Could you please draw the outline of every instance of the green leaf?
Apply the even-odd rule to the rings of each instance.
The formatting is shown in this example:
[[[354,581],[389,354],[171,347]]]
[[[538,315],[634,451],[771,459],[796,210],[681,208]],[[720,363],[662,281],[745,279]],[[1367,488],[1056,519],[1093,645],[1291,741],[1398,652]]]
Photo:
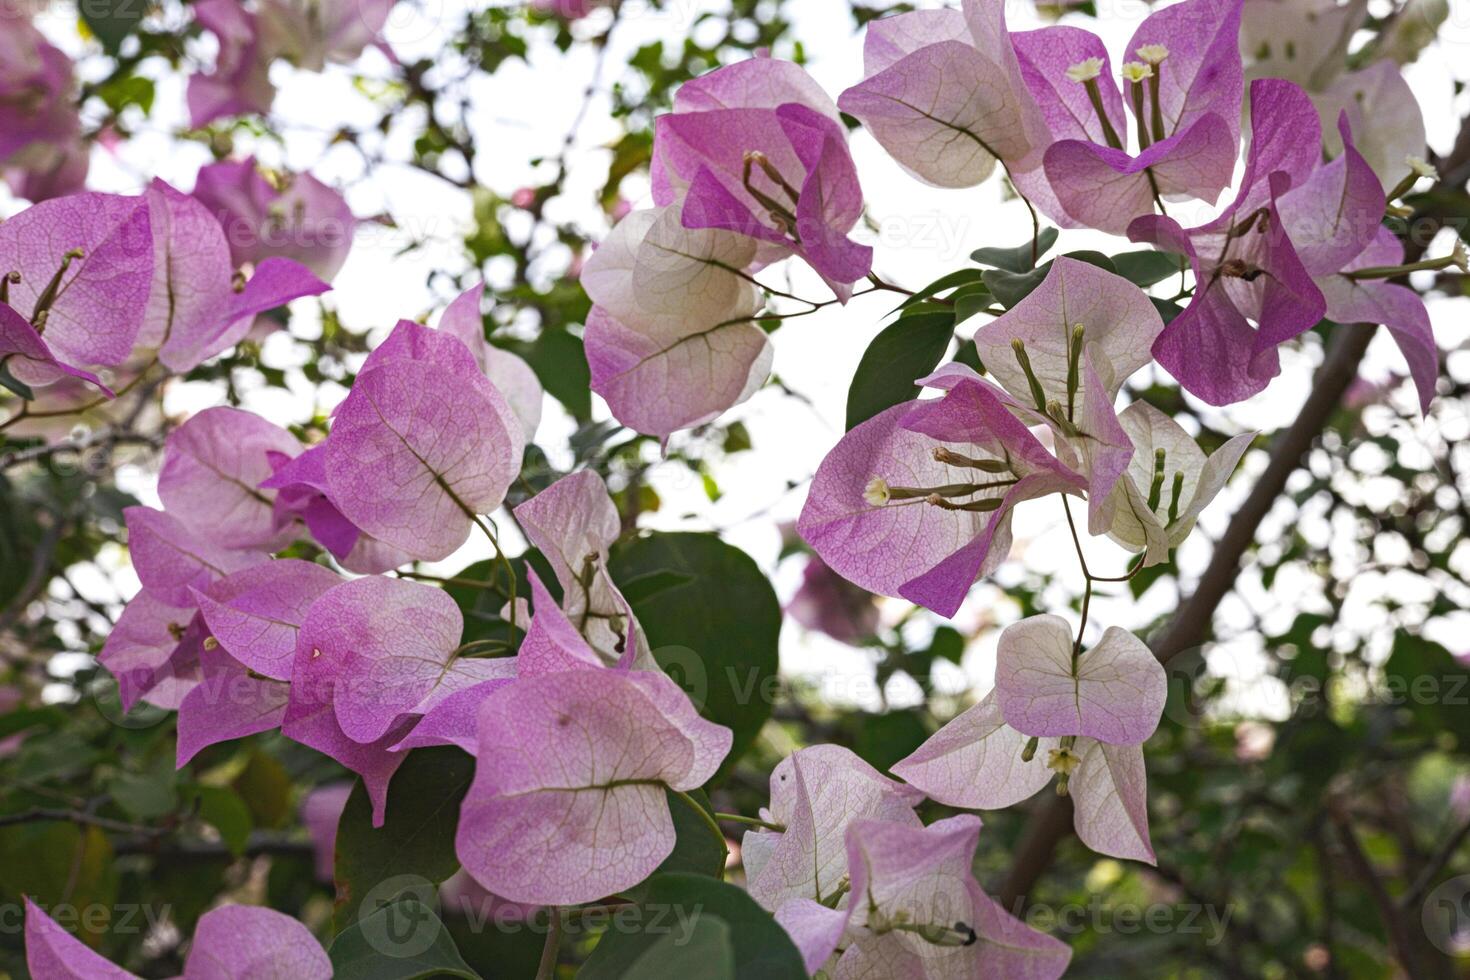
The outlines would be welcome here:
[[[1013,273],[1025,273],[1033,268],[1033,242],[1029,239],[1020,245],[1008,248],[994,247],[986,247],[978,249],[971,253],[971,259],[979,264]],[[1035,254],[1038,258],[1046,253],[1056,242],[1059,236],[1059,230],[1053,226],[1042,229],[1036,242]]]
[[[669,570],[657,570],[630,580],[620,589],[630,603],[651,599],[667,589],[674,588],[690,581],[689,576]]]
[[[684,936],[671,932],[659,938],[634,961],[627,975],[642,980],[682,980],[697,975],[704,980],[736,980],[735,957],[729,925],[719,918],[701,916],[693,922],[691,930]]]
[[[931,734],[917,711],[901,710],[872,715],[862,714],[855,716],[856,730],[853,745],[854,752],[876,768],[886,771],[894,764],[917,750]]]
[[[1050,271],[1052,263],[1047,262],[1035,269],[1021,273],[998,269],[984,272],[984,281],[987,287],[1008,311],[1038,287]],[[1116,272],[1111,259],[1102,253],[1092,250],[1081,250],[1065,253],[1065,257],[1088,263],[1110,272]]]
[[[147,8],[146,0],[84,0],[79,5],[79,10],[84,21],[109,54],[116,54],[122,43],[136,28],[143,18]]]
[[[379,907],[339,933],[328,948],[335,980],[425,980],[437,977],[453,977],[480,980],[480,976],[466,964],[448,930],[430,907],[416,898],[406,898]]]
[[[954,318],[951,311],[905,315],[882,330],[869,345],[858,366],[848,391],[846,425],[848,430],[887,409],[915,397],[918,392],[915,382],[933,371],[948,348],[952,338]]]
[[[590,370],[586,360],[583,340],[565,330],[554,329],[543,331],[524,352],[524,356],[547,392],[556,398],[578,422],[588,421],[591,416]]]
[[[726,847],[716,841],[708,823],[674,792],[666,789],[665,793],[676,833],[675,848],[654,871],[653,875],[668,873],[689,873],[717,879],[721,877],[728,854]],[[652,874],[649,879],[623,892],[630,900],[639,901],[646,897],[650,883],[653,879]],[[687,795],[712,816],[715,812],[706,792],[696,789]]]
[[[34,400],[35,395],[32,389],[11,374],[6,365],[0,362],[0,386],[8,390],[27,401]]]
[[[226,847],[236,856],[242,855],[254,824],[249,808],[236,792],[226,787],[195,786],[187,790],[186,797],[196,806],[200,818],[215,828]]]
[[[728,773],[770,716],[777,673],[781,612],[775,593],[755,562],[744,552],[707,533],[657,533],[622,543],[613,549],[608,568],[620,589],[656,572],[683,576],[687,580],[629,601],[661,667],[684,686],[705,718],[733,729],[732,749],[716,778]]]
[[[1174,301],[1155,297],[1149,297],[1166,325],[1172,322],[1178,315],[1182,313],[1184,308]]]
[[[1175,254],[1148,250],[1140,250],[1118,254],[1111,257],[1118,274],[1141,287],[1151,286],[1179,273],[1181,257]]]
[[[273,828],[280,827],[295,814],[291,798],[292,787],[291,777],[277,760],[260,751],[253,751],[244,769],[231,785],[249,807],[255,824],[260,827]]]
[[[982,270],[965,268],[944,275],[914,293],[904,300],[896,309],[901,310],[908,308],[947,290],[981,282]]]
[[[115,802],[135,819],[144,821],[155,819],[171,812],[176,808],[178,801],[172,760],[161,757],[150,769],[140,773],[123,772],[110,782],[109,791]]]
[[[426,886],[444,881],[461,867],[453,846],[460,806],[473,777],[474,759],[455,747],[421,748],[410,752],[390,784],[383,827],[373,828],[371,805],[362,781],[356,783],[340,820],[336,840],[335,877],[339,893],[334,918],[339,930],[384,901],[390,901],[406,890],[417,893],[416,882]]]
[[[704,928],[702,942],[707,946],[719,933],[699,924],[704,920],[714,920],[725,927],[725,939],[733,953],[732,970],[724,975],[736,980],[807,980],[800,954],[783,928],[741,888],[709,878],[686,874],[658,874],[651,879],[648,895],[627,918],[632,927],[606,932],[578,975],[579,980],[638,980],[664,974],[647,972],[654,966],[667,967],[664,955],[672,954],[669,943],[691,945]],[[717,943],[715,964],[719,964]]]

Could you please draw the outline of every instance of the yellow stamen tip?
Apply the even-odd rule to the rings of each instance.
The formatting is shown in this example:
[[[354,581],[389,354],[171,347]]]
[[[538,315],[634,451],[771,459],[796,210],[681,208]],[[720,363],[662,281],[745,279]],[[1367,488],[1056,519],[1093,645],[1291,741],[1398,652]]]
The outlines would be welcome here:
[[[1083,83],[1097,78],[1101,73],[1103,65],[1103,59],[1096,57],[1086,59],[1067,68],[1065,72],[1066,76],[1074,82]]]
[[[886,505],[890,499],[890,487],[882,477],[874,477],[868,483],[863,492],[863,498],[869,505],[877,507]]]
[[[1120,71],[1121,77],[1126,81],[1137,84],[1153,75],[1153,69],[1151,65],[1145,63],[1129,61],[1122,65]]]
[[[1157,66],[1169,56],[1169,49],[1164,44],[1148,44],[1137,48],[1136,53],[1141,60],[1152,66]]]
[[[1405,158],[1405,162],[1410,169],[1416,176],[1434,179],[1438,179],[1439,175],[1437,169],[1418,156],[1410,155]]]

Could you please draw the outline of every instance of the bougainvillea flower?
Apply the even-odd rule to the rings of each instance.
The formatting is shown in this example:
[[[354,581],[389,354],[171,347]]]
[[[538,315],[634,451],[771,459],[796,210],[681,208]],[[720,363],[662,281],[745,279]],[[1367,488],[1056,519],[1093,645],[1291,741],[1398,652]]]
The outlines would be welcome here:
[[[653,665],[646,638],[632,617],[627,603],[607,572],[608,550],[621,534],[621,519],[600,475],[583,469],[563,477],[515,509],[514,515],[532,545],[546,557],[562,589],[562,610],[607,665],[619,662],[629,648],[637,648],[634,662],[640,669]]]
[[[1074,657],[1073,631],[1065,618],[1045,613],[1016,622],[1002,631],[997,652],[995,691],[1003,715],[1010,726],[1027,736],[1086,736],[1111,744],[1140,744],[1153,734],[1163,709],[1168,684],[1162,667],[1145,644],[1127,630],[1109,626],[1096,645]]]
[[[363,574],[376,574],[396,568],[411,560],[410,555],[367,534],[343,515],[329,497],[325,467],[325,445],[320,443],[293,457],[280,453],[268,453],[274,470],[273,475],[259,485],[261,489],[277,491],[272,503],[274,526],[285,529],[298,520],[304,523],[313,538],[330,552],[347,570]]]
[[[1240,44],[1247,79],[1276,78],[1288,80],[1310,91],[1322,91],[1344,70],[1350,40],[1366,15],[1367,0],[1350,0],[1346,4],[1334,0],[1244,0],[1241,22]]]
[[[1144,566],[1160,563],[1187,537],[1203,510],[1225,486],[1256,433],[1237,434],[1207,457],[1195,440],[1173,418],[1145,402],[1137,400],[1120,413],[1119,420],[1136,450],[1126,476],[1118,485],[1106,505],[1108,534],[1128,549],[1144,553]]]
[[[152,219],[154,251],[154,277],[145,326],[138,338],[140,343],[158,348],[160,361],[175,372],[186,371],[245,338],[257,315],[303,296],[320,294],[330,288],[297,262],[284,258],[264,259],[241,286],[237,281],[224,233],[214,215],[198,201],[155,178],[147,193]]]
[[[202,0],[193,5],[194,16],[202,29],[215,35],[218,45],[214,71],[207,74],[195,74],[189,78],[186,95],[191,127],[200,128],[220,118],[244,114],[265,114],[269,112],[276,91],[269,78],[270,54],[262,43],[260,25],[256,17],[235,0]]]
[[[287,683],[259,676],[218,644],[206,641],[201,646],[199,654],[199,678],[178,705],[176,763],[180,769],[207,746],[274,729],[283,722],[291,690]]]
[[[1346,114],[1359,151],[1376,174],[1384,188],[1391,188],[1409,173],[1406,157],[1423,158],[1426,154],[1426,133],[1423,115],[1412,89],[1392,60],[1380,60],[1358,71],[1344,75],[1313,99],[1321,115],[1325,147],[1330,156],[1340,154],[1343,148],[1339,133],[1332,128],[1342,113]]]
[[[25,896],[25,945],[26,965],[33,980],[140,980],[135,975],[114,965],[58,924],[29,898]]]
[[[837,102],[842,111],[857,117],[896,161],[921,180],[942,187],[971,187],[986,179],[1000,160],[1010,169],[1033,167],[1048,133],[1021,78],[1021,70],[1005,25],[1004,4],[966,0],[963,12],[951,9],[916,11],[873,21],[868,25],[864,48],[865,80],[842,93]]]
[[[706,783],[730,749],[731,730],[701,719],[683,690],[662,672],[586,669],[522,678],[493,692],[481,707],[476,775],[461,809],[455,849],[466,870],[487,890],[512,901],[552,905],[576,904],[619,893],[647,878],[673,849],[675,833],[667,790],[686,792]]]
[[[1408,364],[1418,394],[1421,410],[1427,412],[1434,395],[1439,372],[1439,356],[1430,320],[1422,298],[1412,288],[1380,279],[1355,279],[1349,274],[1365,269],[1399,266],[1404,260],[1404,244],[1388,229],[1380,227],[1365,250],[1345,266],[1341,273],[1317,279],[1327,303],[1326,315],[1338,322],[1364,322],[1381,324],[1388,329]]]
[[[863,819],[849,825],[844,836],[852,887],[841,921],[847,944],[827,973],[836,980],[889,977],[937,980],[966,977],[997,976],[1049,980],[1062,976],[1072,954],[1067,944],[1036,930],[1012,916],[982,891],[971,870],[981,825],[979,817],[960,814],[928,825]],[[819,949],[798,940],[811,970],[820,968]],[[808,919],[823,931],[830,930],[832,915]],[[782,923],[793,928],[791,917]]]
[[[995,380],[1019,403],[1035,410],[1034,418],[1055,430],[1066,462],[1089,477],[1090,529],[1097,534],[1106,528],[1097,512],[1135,452],[1117,421],[1113,403],[1125,379],[1152,360],[1151,347],[1165,325],[1148,296],[1128,280],[1090,264],[1063,256],[1056,259],[1042,284],[1010,310],[974,334],[978,354]]]
[[[414,748],[442,745],[454,745],[472,755],[476,753],[478,745],[478,719],[480,706],[492,692],[513,680],[517,672],[517,658],[502,657],[485,659],[486,669],[503,675],[454,692],[432,707],[391,749],[395,752],[403,752]]]
[[[764,244],[757,259],[764,265],[785,254],[795,254],[807,261],[843,301],[851,295],[852,284],[870,273],[873,250],[846,237],[862,213],[862,193],[846,141],[846,131],[829,96],[796,64],[758,56],[716,70],[682,85],[675,97],[674,111],[657,118],[652,173],[654,201],[665,206],[683,197],[682,223],[688,229],[719,228],[749,236]]]
[[[528,567],[527,572],[531,588],[531,597],[534,613],[516,657],[518,676],[533,676],[575,669],[631,665],[635,649],[629,645],[616,661],[610,664],[602,658],[558,605],[535,571]]]
[[[109,397],[113,394],[95,374],[59,361],[30,322],[7,304],[0,303],[0,361],[13,376],[26,379],[31,384],[44,384],[66,377],[75,378],[95,387]]]
[[[296,663],[300,667],[304,656],[314,676],[332,673],[332,703],[336,720],[344,735],[361,744],[375,743],[399,726],[406,716],[421,715],[454,692],[500,676],[500,666],[493,660],[460,657],[458,649],[463,627],[462,614],[451,596],[442,589],[401,579],[377,576],[348,581],[325,592],[311,605],[298,635]]]
[[[192,605],[177,605],[163,600],[145,587],[127,603],[104,643],[97,660],[117,679],[119,700],[124,710],[129,712],[142,698],[159,707],[175,708],[198,676],[199,657],[206,632]]]
[[[1122,234],[1133,218],[1154,212],[1155,201],[1199,199],[1211,202],[1230,184],[1239,144],[1239,121],[1243,82],[1237,38],[1242,0],[1190,0],[1152,12],[1127,43],[1128,59],[1121,67],[1125,92],[1120,93],[1112,77],[1107,51],[1097,37],[1077,28],[1058,26],[1014,35],[1023,77],[1052,133],[1041,170],[1016,175],[1017,187],[1056,221]],[[1130,151],[1126,108],[1132,116],[1135,151]]]
[[[198,533],[227,548],[258,548],[272,551],[286,540],[273,521],[273,491],[259,489],[259,484],[273,473],[269,452],[294,455],[300,451],[299,441],[285,430],[248,411],[222,406],[201,411],[169,434],[164,448],[164,463],[158,480],[158,492],[167,512]]]
[[[373,536],[422,560],[444,559],[464,543],[477,516],[497,510],[519,469],[524,445],[521,426],[501,395],[480,371],[469,351],[458,339],[409,321],[402,321],[365,363],[347,398],[338,409],[325,451],[324,464],[329,498],[348,520]]]
[[[871,593],[855,585],[832,570],[819,556],[811,555],[806,558],[801,584],[786,605],[785,611],[795,621],[807,629],[822,632],[840,642],[856,643],[875,634],[879,625],[879,610]]]
[[[266,907],[225,905],[206,912],[198,921],[180,980],[249,980],[268,977],[290,977],[294,980],[330,980],[333,974],[330,959],[306,926],[288,916]],[[25,941],[27,965],[33,980],[139,980],[135,975],[115,966],[55,922],[35,903],[26,897]]]
[[[1188,257],[1197,282],[1188,307],[1167,326],[1154,345],[1154,357],[1191,393],[1214,405],[1238,402],[1260,391],[1280,372],[1278,345],[1312,328],[1325,312],[1325,301],[1283,226],[1276,202],[1289,188],[1303,184],[1318,158],[1320,126],[1307,94],[1291,83],[1262,79],[1252,84],[1252,140],[1241,188],[1234,203],[1213,222],[1187,231],[1171,218],[1155,214],[1138,218],[1129,228],[1129,237]]]
[[[205,589],[216,580],[264,560],[262,553],[222,548],[188,527],[168,513],[142,506],[133,506],[124,510],[131,561],[140,581],[156,598],[177,606],[193,608],[194,600],[191,589]]]
[[[761,812],[761,820],[784,827],[783,831],[753,830],[746,833],[741,845],[749,893],[764,907],[775,912],[791,898],[806,898],[820,903],[835,897],[848,870],[843,831],[852,821],[865,819],[897,821],[917,826],[922,824],[913,808],[924,799],[919,791],[889,779],[843,746],[817,745],[799,750],[782,761],[770,775],[770,805]]]
[[[480,310],[485,284],[479,283],[464,292],[446,307],[439,322],[438,329],[460,339],[470,351],[483,373],[503,396],[521,425],[525,440],[529,443],[533,439],[541,418],[544,389],[532,368],[521,357],[497,347],[487,339]]]
[[[285,681],[291,677],[299,630],[316,598],[343,580],[329,568],[301,560],[282,559],[265,562],[227,576],[202,591],[195,589],[194,598],[210,634],[232,656],[254,672],[268,678]]]
[[[295,260],[324,281],[330,281],[342,267],[352,246],[357,221],[342,195],[309,174],[292,174],[262,169],[253,157],[242,161],[223,161],[200,168],[192,194],[217,218],[228,244],[233,265],[257,264],[270,256]]]
[[[625,217],[586,262],[580,279],[594,306],[586,321],[585,341],[594,390],[602,396],[621,423],[666,440],[671,432],[705,423],[750,397],[768,377],[773,351],[764,331],[752,320],[762,303],[759,289],[739,271],[753,263],[757,244],[750,238],[715,228],[688,229],[681,224],[681,205],[636,211]]]
[[[38,201],[82,189],[89,161],[79,139],[80,129],[72,61],[48,41],[21,9],[11,8],[0,14],[0,168],[18,196]]]
[[[1006,724],[997,692],[993,692],[949,722],[908,757],[893,765],[892,772],[936,801],[955,807],[986,810],[1007,808],[1032,796],[1049,783],[1055,771],[1067,773],[1068,793],[1075,802],[1074,825],[1080,840],[1096,852],[1154,864],[1154,854],[1149,840],[1145,767],[1141,745],[1112,745],[1081,736],[1064,752],[1059,739],[1042,738],[1028,756],[1030,738]]]
[[[312,843],[315,873],[318,880],[329,883],[334,879],[336,835],[341,816],[351,795],[353,784],[345,781],[316,787],[308,792],[302,801],[299,810],[301,824],[305,827]]]
[[[393,57],[381,35],[396,0],[322,0],[304,3],[299,0],[262,0],[258,14],[267,50],[304,70],[321,71],[327,63],[351,64],[370,46],[377,46]]]
[[[1009,552],[1011,509],[1023,500],[1058,492],[1080,494],[1086,480],[1053,457],[1014,413],[1006,394],[978,379],[961,379],[940,399],[897,405],[848,431],[819,467],[798,524],[798,532],[835,571],[869,591],[902,597],[947,616],[954,615],[975,579],[993,571]]]
[[[39,203],[0,223],[0,276],[10,276],[0,297],[33,325],[56,360],[73,367],[122,364],[128,357],[141,328],[154,266],[149,209],[141,198],[106,194],[86,193]],[[35,378],[12,361],[15,376],[28,383],[47,384],[61,376],[48,366]]]
[[[270,908],[238,905],[225,905],[208,912],[201,917],[196,928],[181,980],[243,980],[247,978],[290,977],[294,980],[330,980],[333,972],[329,957],[306,926],[294,919]]]

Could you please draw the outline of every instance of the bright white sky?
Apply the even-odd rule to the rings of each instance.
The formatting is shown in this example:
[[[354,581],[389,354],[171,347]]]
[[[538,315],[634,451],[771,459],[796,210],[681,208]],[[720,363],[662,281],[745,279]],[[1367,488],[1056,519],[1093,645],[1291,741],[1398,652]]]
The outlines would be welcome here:
[[[775,373],[813,402],[810,408],[768,387],[731,414],[749,427],[756,449],[714,469],[725,496],[712,505],[682,465],[659,465],[650,479],[665,507],[643,521],[648,527],[718,529],[771,572],[784,601],[800,579],[800,562],[774,565],[780,542],[777,524],[796,520],[805,492],[785,493],[787,480],[808,478],[841,433],[847,385],[863,351],[893,304],[891,295],[879,294],[790,322],[775,335]],[[458,241],[471,222],[468,194],[407,167],[386,167],[364,180],[362,159],[351,147],[327,145],[327,136],[345,123],[371,124],[377,115],[342,68],[317,75],[275,66],[277,128],[288,134],[284,159],[272,145],[259,150],[266,162],[304,170],[344,187],[358,215],[391,214],[400,231],[367,225],[327,300],[349,328],[383,335],[397,318],[418,316],[449,298],[429,293],[428,272],[463,267]],[[886,279],[915,288],[965,263],[974,247],[1017,244],[1031,233],[1024,205],[1003,201],[1000,180],[964,192],[925,187],[904,173],[861,131],[851,142],[871,214],[878,226],[876,268]],[[560,53],[547,40],[533,43],[528,64],[508,61],[495,76],[475,81],[472,119],[478,150],[477,180],[502,195],[545,178],[528,161],[557,152],[595,70],[590,49]],[[621,133],[608,113],[608,85],[631,51],[657,38],[677,44],[688,32],[695,11],[724,5],[670,0],[662,12],[628,0],[575,147],[568,196],[553,205],[553,214],[598,232],[606,223],[592,202],[606,172],[606,145]],[[182,78],[160,76],[154,119],[116,154],[94,153],[93,185],[134,192],[153,174],[187,189],[208,153],[171,137],[184,121]],[[1058,503],[1044,500],[1021,508],[1014,557],[992,584],[978,586],[957,619],[961,630],[1013,621],[1019,613],[1002,588],[1031,571],[1065,570],[1064,587],[1080,589],[1080,577]],[[1444,151],[1467,104],[1454,102],[1452,80],[1470,78],[1470,6],[1452,1],[1452,19],[1439,42],[1406,72],[1423,108],[1433,148]],[[868,655],[789,624],[783,632],[782,664],[789,676],[816,681],[829,701],[876,706]],[[833,96],[861,78],[861,44],[843,0],[803,0],[788,6],[815,76]],[[1226,430],[1274,429],[1291,416],[1303,397],[1316,355],[1286,349],[1282,375],[1262,397],[1211,415]],[[401,2],[387,34],[404,61],[443,52],[445,36],[461,21],[462,0],[431,0],[415,9]],[[298,378],[291,393],[265,389],[248,395],[245,405],[279,422],[298,421],[342,398],[341,389],[319,389]],[[1198,572],[1210,552],[1202,536],[1219,531],[1263,463],[1256,453],[1201,521],[1202,529],[1177,555],[1181,568]],[[1099,0],[1101,18],[1068,17],[1102,35],[1116,56],[1149,8],[1136,0]],[[1243,625],[1243,600],[1278,626],[1315,600],[1280,580],[1275,595],[1292,597],[1288,607],[1249,586],[1222,608],[1226,620]],[[1142,626],[1175,600],[1161,587],[1136,606],[1126,600],[1094,602],[1092,636],[1108,625]],[[964,666],[936,679],[949,691],[990,687],[996,630],[972,642]],[[1259,647],[1244,639],[1215,648],[1211,668],[1244,680],[1260,675]],[[1467,340],[1466,300],[1440,300],[1430,305],[1441,347],[1457,348]],[[773,285],[819,299],[827,294],[809,270],[789,263],[762,274]],[[166,404],[181,414],[219,402],[222,393],[211,385],[174,385]],[[57,4],[44,16],[48,33],[67,51],[78,53],[73,7]],[[538,441],[557,460],[572,425],[549,401]],[[1375,342],[1364,374],[1376,379],[1403,368],[1395,348],[1383,335]],[[1119,252],[1130,245],[1094,232],[1067,232],[1058,250],[1090,247]],[[1125,554],[1105,539],[1091,539],[1087,552],[1094,568],[1122,570]],[[404,158],[418,123],[409,118],[393,128],[386,149],[390,158]],[[113,586],[100,574],[84,577],[108,601],[137,588],[125,568]],[[276,336],[264,356],[281,367],[301,362],[288,337]],[[1007,8],[1013,27],[1040,26],[1030,2],[1016,0]],[[1370,593],[1401,587],[1391,575],[1364,572],[1357,584]],[[483,555],[477,536],[442,568],[452,571]],[[1470,439],[1470,426],[1462,415],[1430,438]],[[302,338],[316,335],[315,315],[304,302],[293,328]],[[150,500],[153,473],[124,473],[130,487]],[[398,254],[408,233],[440,243],[408,256]],[[917,692],[897,681],[887,693],[893,703],[911,703]],[[382,55],[370,51],[363,62],[370,75],[387,72]],[[580,36],[600,31],[605,11],[575,27]],[[1269,711],[1273,694],[1257,689],[1248,700]]]

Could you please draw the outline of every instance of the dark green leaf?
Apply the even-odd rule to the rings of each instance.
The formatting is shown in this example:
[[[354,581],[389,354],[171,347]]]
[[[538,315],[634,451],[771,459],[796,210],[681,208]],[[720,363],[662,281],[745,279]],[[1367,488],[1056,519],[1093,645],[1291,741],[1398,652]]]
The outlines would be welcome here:
[[[984,274],[984,281],[987,287],[1004,308],[1008,310],[1016,305],[1038,287],[1044,279],[1050,267],[1049,263],[1037,269],[1022,273],[1016,273],[1004,270],[987,270]]]
[[[647,897],[627,919],[634,926],[606,933],[578,975],[581,980],[643,980],[653,962],[651,951],[658,949],[669,951],[668,937],[689,942],[699,933],[701,919],[714,919],[725,927],[734,958],[733,969],[728,975],[736,980],[807,980],[801,956],[783,928],[741,888],[709,878],[690,874],[660,874],[651,879]]]
[[[687,936],[670,932],[659,938],[634,960],[627,975],[642,980],[684,980],[697,974],[703,980],[736,980],[735,957],[729,927],[722,919],[702,916],[694,921]]]
[[[716,841],[708,823],[692,810],[687,801],[678,798],[673,791],[665,790],[676,834],[675,848],[654,871],[654,875],[677,872],[695,874],[713,878],[720,878],[728,853],[727,849]],[[715,810],[704,790],[694,790],[687,795],[712,816]],[[646,896],[652,875],[648,880],[624,892],[627,897],[635,901],[641,900]]]
[[[1185,309],[1177,303],[1171,300],[1149,297],[1166,325],[1171,322]]]
[[[10,391],[26,401],[34,400],[34,392],[30,387],[13,376],[4,364],[0,362],[0,386]]]
[[[79,12],[89,28],[109,54],[116,54],[122,43],[136,28],[141,21],[147,9],[146,0],[80,0]]]
[[[971,259],[980,264],[1014,273],[1023,273],[1035,267],[1033,259],[1033,242],[1029,239],[1020,245],[1008,248],[988,247],[978,249],[971,253]],[[1049,251],[1059,237],[1059,230],[1053,226],[1042,229],[1036,242],[1034,253],[1037,259]]]
[[[943,312],[908,314],[882,330],[867,348],[855,373],[848,392],[846,423],[848,430],[893,406],[915,397],[918,392],[915,382],[934,370],[950,344],[953,332],[953,313]]]
[[[657,572],[684,576],[686,581],[629,601],[661,667],[683,685],[705,718],[733,729],[732,749],[720,770],[727,774],[770,716],[777,673],[781,612],[775,593],[755,562],[742,551],[706,533],[656,533],[620,544],[613,550],[608,568],[619,588]]]
[[[374,829],[370,803],[362,781],[357,782],[340,819],[336,841],[335,876],[339,895],[334,917],[339,929],[355,921],[360,915],[401,894],[394,884],[415,879],[426,884],[443,882],[460,868],[453,846],[460,805],[473,776],[474,760],[460,749],[445,746],[413,750],[395,774],[390,787],[383,826]]]
[[[559,401],[578,421],[587,421],[591,415],[590,371],[587,363],[582,339],[564,330],[555,329],[543,331],[523,354],[546,391]]]
[[[480,980],[479,976],[465,963],[450,934],[432,908],[414,897],[377,907],[337,935],[328,950],[336,980],[425,980],[438,977],[453,977]]]
[[[1179,273],[1181,256],[1150,250],[1139,250],[1118,254],[1111,257],[1118,274],[1142,287],[1151,286]]]
[[[908,308],[947,290],[972,284],[978,284],[981,280],[981,270],[967,268],[954,271],[943,276],[917,291],[904,300],[896,309],[901,310]]]
[[[196,786],[187,790],[186,799],[191,799],[201,819],[215,828],[222,841],[232,854],[238,856],[243,853],[253,826],[253,821],[249,808],[236,792],[226,787]]]

